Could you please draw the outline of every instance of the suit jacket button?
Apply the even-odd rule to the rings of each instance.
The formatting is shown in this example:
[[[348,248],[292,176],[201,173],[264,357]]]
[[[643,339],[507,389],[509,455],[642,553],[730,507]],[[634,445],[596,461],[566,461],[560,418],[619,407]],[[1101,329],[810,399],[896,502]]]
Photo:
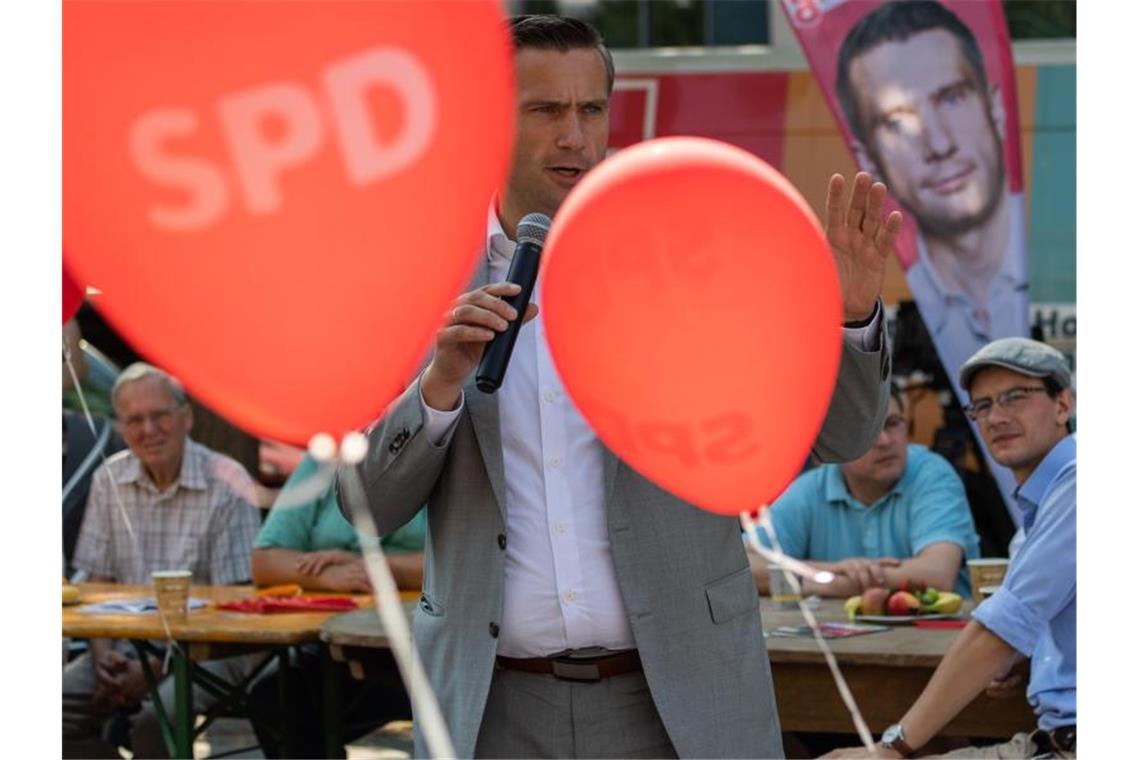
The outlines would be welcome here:
[[[498,545],[501,550],[505,550],[507,542],[507,538],[506,538],[505,534],[499,534],[497,538]]]
[[[497,638],[499,634],[499,625],[492,621],[489,625],[489,631],[492,638]]]

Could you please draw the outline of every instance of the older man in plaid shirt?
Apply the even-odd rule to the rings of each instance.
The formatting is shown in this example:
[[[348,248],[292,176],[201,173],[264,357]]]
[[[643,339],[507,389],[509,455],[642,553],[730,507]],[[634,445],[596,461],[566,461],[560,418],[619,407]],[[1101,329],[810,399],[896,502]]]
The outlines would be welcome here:
[[[152,570],[189,569],[196,584],[220,585],[246,582],[250,577],[250,553],[261,522],[254,502],[255,485],[240,464],[189,439],[193,416],[179,381],[152,366],[138,362],[122,372],[111,392],[117,420],[128,449],[111,457],[95,474],[73,562],[90,580],[149,585]],[[89,653],[69,663],[63,674],[63,748],[65,757],[119,757],[117,748],[103,736],[104,724],[118,707],[143,706],[132,720],[131,739],[134,757],[159,757],[167,755],[153,708],[146,696],[144,667],[121,642],[91,640]],[[241,657],[199,664],[232,683],[243,677],[253,665],[249,658]],[[215,701],[207,692],[195,689],[195,705],[201,709]],[[159,690],[165,704],[173,704],[173,686],[169,678]],[[152,660],[148,665],[158,674],[160,663]]]

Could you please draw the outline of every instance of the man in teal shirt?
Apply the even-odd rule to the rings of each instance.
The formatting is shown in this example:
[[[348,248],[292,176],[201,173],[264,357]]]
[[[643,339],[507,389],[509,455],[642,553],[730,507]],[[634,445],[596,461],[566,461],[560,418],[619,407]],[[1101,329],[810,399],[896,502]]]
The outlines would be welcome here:
[[[297,583],[307,591],[372,593],[362,559],[360,543],[355,529],[342,515],[331,478],[325,478],[318,463],[307,455],[287,482],[255,541],[252,557],[252,579],[260,586]],[[358,681],[341,672],[344,736],[348,742],[393,719],[411,719],[410,705],[395,661],[389,656],[383,669],[377,664],[366,681]],[[321,684],[320,645],[299,648],[295,675],[304,685],[294,703],[294,756],[324,757],[319,699]],[[378,540],[399,589],[419,591],[422,584],[423,550],[427,515],[423,509],[407,524]],[[261,725],[281,725],[276,668],[256,683],[251,692],[251,706]],[[259,740],[266,757],[281,756],[276,736],[258,729]]]
[[[288,480],[274,508],[266,519],[256,540],[252,557],[252,578],[259,587],[295,583],[308,590],[371,593],[361,556],[361,550],[355,529],[341,514],[332,482],[313,499],[297,499],[292,495],[311,488],[311,484],[322,475],[318,463],[307,455]],[[379,540],[398,587],[403,590],[419,590],[422,582],[422,555],[426,525],[426,512],[422,510],[408,523]]]
[[[842,465],[827,464],[801,475],[769,509],[776,535],[783,552],[835,573],[837,578],[827,585],[805,580],[805,592],[834,597],[852,596],[874,586],[898,588],[906,582],[969,594],[969,579],[964,560],[979,556],[979,542],[961,480],[946,460],[922,446],[909,444],[901,394],[894,388],[882,432],[870,450],[859,459]],[[767,561],[750,552],[753,574],[761,593],[768,593]],[[769,544],[761,529],[761,543]]]

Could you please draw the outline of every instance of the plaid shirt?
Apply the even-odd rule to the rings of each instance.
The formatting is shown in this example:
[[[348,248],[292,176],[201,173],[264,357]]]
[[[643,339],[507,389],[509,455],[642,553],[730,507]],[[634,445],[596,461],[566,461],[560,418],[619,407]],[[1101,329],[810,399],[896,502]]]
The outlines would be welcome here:
[[[250,476],[238,463],[187,438],[179,480],[161,493],[129,449],[113,455],[95,473],[73,561],[76,568],[97,576],[109,576],[119,583],[151,584],[150,572],[157,570],[191,570],[194,583],[213,585],[231,584],[250,580],[251,549],[260,526],[260,514],[253,505],[255,486]]]

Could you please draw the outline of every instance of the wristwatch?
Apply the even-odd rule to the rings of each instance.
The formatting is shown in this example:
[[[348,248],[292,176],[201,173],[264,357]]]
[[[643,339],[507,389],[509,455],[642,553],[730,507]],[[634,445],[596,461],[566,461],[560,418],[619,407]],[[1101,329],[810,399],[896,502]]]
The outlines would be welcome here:
[[[900,723],[895,723],[888,727],[883,733],[879,742],[885,747],[899,753],[904,757],[910,758],[916,751],[906,743],[903,727]]]
[[[855,329],[863,328],[868,326],[872,323],[879,312],[879,303],[877,299],[870,315],[862,320],[844,322],[843,326],[844,328]]]

